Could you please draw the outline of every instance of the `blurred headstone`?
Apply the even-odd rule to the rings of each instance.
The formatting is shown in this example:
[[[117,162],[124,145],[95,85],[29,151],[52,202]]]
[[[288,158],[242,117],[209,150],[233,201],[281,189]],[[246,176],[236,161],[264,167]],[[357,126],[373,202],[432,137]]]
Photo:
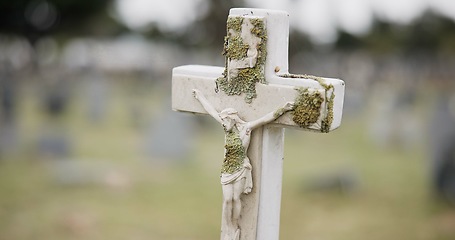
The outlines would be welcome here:
[[[18,142],[18,132],[16,120],[16,111],[17,105],[16,101],[17,97],[17,88],[10,64],[5,61],[0,68],[0,160],[6,155],[13,153],[16,150]]]
[[[69,156],[71,151],[71,140],[67,131],[66,127],[62,126],[52,126],[47,123],[39,130],[41,131],[38,136],[38,152],[41,157],[50,158],[56,158],[61,159],[65,158]]]
[[[358,189],[360,184],[358,174],[352,169],[342,169],[327,173],[311,178],[305,180],[303,187],[303,191],[314,192],[338,192],[344,194],[349,194],[354,192]]]
[[[55,69],[57,70],[47,72],[42,76],[44,81],[43,92],[43,110],[46,117],[46,121],[43,124],[38,135],[38,151],[41,156],[52,158],[60,158],[60,159],[68,157],[71,151],[71,139],[68,132],[66,120],[64,117],[67,111],[70,95],[70,89],[71,87],[69,81],[64,74],[63,69]]]
[[[64,161],[52,161],[50,167],[51,174],[56,184],[66,187],[81,187],[94,185],[98,186],[107,187],[114,190],[125,190],[129,189],[131,182],[130,176],[125,170],[117,166],[111,165],[113,163],[96,160],[67,159]]]
[[[430,123],[429,130],[431,156],[432,178],[433,187],[436,193],[437,194],[455,203],[455,94],[448,96],[441,94],[434,109]]]
[[[146,153],[151,157],[153,161],[180,160],[185,160],[188,153],[191,148],[191,145],[194,139],[193,139],[195,124],[195,119],[188,116],[183,116],[167,109],[169,109],[168,104],[166,104],[166,110],[162,110],[158,116],[158,117],[149,128],[146,133],[145,146]]]
[[[109,86],[107,81],[105,77],[101,71],[93,67],[89,67],[87,70],[86,80],[85,84],[86,88],[86,95],[88,118],[92,123],[98,123],[103,121],[105,117],[107,106],[108,100]]]
[[[409,84],[401,87],[390,83],[386,83],[381,85],[377,85],[371,99],[372,105],[371,109],[372,113],[371,121],[369,121],[369,133],[373,140],[379,147],[388,148],[409,148],[416,145],[417,141],[422,138],[420,119],[416,116],[415,107],[416,97],[415,88],[410,87]]]

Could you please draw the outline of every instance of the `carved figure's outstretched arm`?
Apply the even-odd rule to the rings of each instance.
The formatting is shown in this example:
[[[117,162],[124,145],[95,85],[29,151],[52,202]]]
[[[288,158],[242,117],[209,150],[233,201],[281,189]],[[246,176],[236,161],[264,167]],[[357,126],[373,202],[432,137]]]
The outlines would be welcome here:
[[[293,109],[294,109],[294,103],[292,102],[287,102],[284,106],[280,108],[273,112],[271,112],[260,118],[256,120],[249,122],[249,127],[252,129],[254,129],[261,126],[271,122],[275,120],[281,116],[285,113]]]
[[[199,90],[195,89],[193,89],[193,95],[201,104],[206,111],[218,122],[222,124],[222,121],[220,117],[218,112],[215,109],[208,101],[205,97]]]

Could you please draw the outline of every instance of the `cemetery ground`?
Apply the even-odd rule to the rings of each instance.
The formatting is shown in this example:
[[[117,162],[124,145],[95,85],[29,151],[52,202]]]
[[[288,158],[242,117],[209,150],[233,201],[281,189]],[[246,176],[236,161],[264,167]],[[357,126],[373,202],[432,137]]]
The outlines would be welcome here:
[[[145,126],[159,115],[165,98],[170,98],[169,86],[132,87],[124,82],[112,84],[105,120],[95,125],[87,120],[83,95],[74,94],[68,111],[59,121],[66,126],[72,145],[71,155],[63,159],[51,159],[36,154],[35,140],[46,117],[40,110],[39,102],[31,88],[22,90],[18,122],[21,138],[18,151],[0,162],[0,240],[53,239],[112,239],[164,239],[169,240],[186,239],[218,239],[221,219],[221,205],[222,197],[219,177],[223,148],[223,132],[215,122],[193,117],[204,123],[195,125],[198,129],[190,140],[195,146],[183,159],[169,161],[154,159],[143,152]],[[455,239],[455,209],[432,196],[429,185],[429,162],[424,140],[408,148],[378,148],[367,136],[367,122],[370,118],[368,110],[353,116],[345,116],[341,127],[331,134],[295,133],[290,129],[286,130],[284,172],[280,235],[281,239],[312,239],[361,240],[398,239],[402,240]],[[130,113],[134,107],[142,114]],[[421,111],[429,107],[423,104]]]

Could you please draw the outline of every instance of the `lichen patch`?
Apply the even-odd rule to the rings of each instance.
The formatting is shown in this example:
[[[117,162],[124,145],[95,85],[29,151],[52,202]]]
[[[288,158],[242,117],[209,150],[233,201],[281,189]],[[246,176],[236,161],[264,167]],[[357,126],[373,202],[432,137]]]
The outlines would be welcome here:
[[[236,131],[226,131],[225,150],[225,158],[222,166],[221,173],[226,173],[231,174],[241,170],[246,156],[246,152],[241,139]]]
[[[299,93],[294,103],[294,108],[291,112],[293,121],[298,125],[303,128],[307,128],[316,123],[320,116],[321,112],[321,106],[324,101],[324,99],[319,91],[315,91],[311,92],[308,88],[295,88]]]
[[[335,94],[334,92],[334,88],[332,84],[327,84],[322,77],[315,76],[303,74],[304,75],[294,74],[284,74],[279,77],[290,78],[297,78],[308,79],[312,80],[317,81],[322,88],[324,88],[325,92],[324,98],[321,95],[322,101],[319,108],[323,107],[325,108],[320,110],[320,114],[322,114],[322,118],[321,122],[320,131],[325,133],[329,132],[333,121],[333,111]],[[301,127],[306,128],[315,123],[314,118],[316,115],[313,110],[308,107],[308,102],[316,101],[313,105],[314,110],[319,102],[318,97],[314,95],[309,93],[308,89],[298,88],[299,94],[296,100],[296,106],[301,102],[303,97],[308,99],[303,101],[306,105],[306,107],[299,107],[299,111],[295,111],[298,106],[293,110],[293,121]],[[325,101],[322,99],[326,100],[325,107],[322,103]]]
[[[216,80],[217,88],[229,95],[238,95],[245,94],[245,101],[250,104],[256,96],[256,83],[266,83],[264,75],[266,56],[266,45],[267,39],[264,19],[260,18],[229,17],[227,23],[227,34],[224,45],[223,54],[226,58],[225,63],[225,70],[222,76]]]

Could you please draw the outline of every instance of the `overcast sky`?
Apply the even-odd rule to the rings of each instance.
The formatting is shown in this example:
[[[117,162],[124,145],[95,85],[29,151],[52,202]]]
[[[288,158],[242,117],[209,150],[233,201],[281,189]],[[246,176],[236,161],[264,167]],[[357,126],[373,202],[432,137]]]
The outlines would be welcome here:
[[[422,14],[425,10],[430,9],[449,17],[455,20],[455,0],[279,0],[245,0],[253,7],[285,10],[290,13],[290,21],[291,27],[307,33],[314,42],[325,43],[336,40],[336,29],[341,28],[350,33],[360,35],[366,33],[372,24],[373,14],[384,20],[400,24],[406,24],[411,22]],[[205,14],[207,10],[204,6],[204,0],[168,0],[164,1],[152,0],[116,0],[116,10],[119,16],[130,28],[139,29],[152,22],[169,31],[178,31]]]

